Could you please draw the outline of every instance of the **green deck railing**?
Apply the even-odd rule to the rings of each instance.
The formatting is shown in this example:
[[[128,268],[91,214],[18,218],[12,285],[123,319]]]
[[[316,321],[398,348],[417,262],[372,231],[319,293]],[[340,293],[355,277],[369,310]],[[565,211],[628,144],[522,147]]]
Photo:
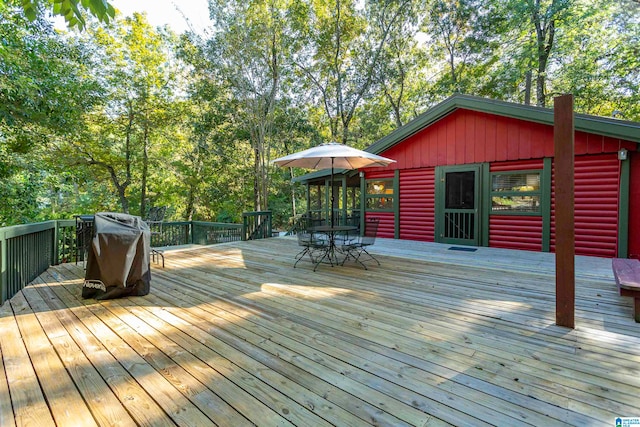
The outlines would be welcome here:
[[[2,302],[14,295],[56,261],[56,221],[49,221],[41,223],[0,228],[0,293]]]
[[[256,212],[243,212],[243,240],[251,240],[262,239],[272,237],[272,211],[258,211]]]
[[[9,299],[40,275],[50,266],[62,263],[83,261],[85,257],[86,239],[79,235],[76,220],[53,220],[39,223],[20,225],[0,228],[0,304]],[[207,245],[234,241],[258,239],[271,237],[271,212],[249,212],[243,214],[243,224],[192,221],[176,222],[164,222],[160,229],[153,229],[151,247],[162,247],[192,244]]]

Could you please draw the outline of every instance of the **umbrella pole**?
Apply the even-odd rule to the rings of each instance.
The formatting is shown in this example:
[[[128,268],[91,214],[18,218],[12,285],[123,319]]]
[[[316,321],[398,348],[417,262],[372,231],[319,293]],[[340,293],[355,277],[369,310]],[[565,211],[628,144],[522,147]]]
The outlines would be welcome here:
[[[332,163],[331,170],[330,186],[331,196],[331,210],[330,214],[331,222],[331,227],[335,226],[334,225],[334,203],[335,199],[334,194],[333,177],[334,171],[333,162],[334,164],[334,159],[332,156],[331,161],[331,165]]]

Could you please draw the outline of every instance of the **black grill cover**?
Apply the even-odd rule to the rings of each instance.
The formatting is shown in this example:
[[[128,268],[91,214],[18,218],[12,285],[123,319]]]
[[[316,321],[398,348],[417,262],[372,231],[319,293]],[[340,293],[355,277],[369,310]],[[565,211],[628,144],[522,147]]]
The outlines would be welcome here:
[[[88,258],[84,283],[82,291],[83,298],[95,298],[99,300],[115,298],[126,296],[137,296],[148,295],[150,288],[150,231],[148,226],[140,217],[117,213],[96,213],[94,223],[94,234],[88,252]]]

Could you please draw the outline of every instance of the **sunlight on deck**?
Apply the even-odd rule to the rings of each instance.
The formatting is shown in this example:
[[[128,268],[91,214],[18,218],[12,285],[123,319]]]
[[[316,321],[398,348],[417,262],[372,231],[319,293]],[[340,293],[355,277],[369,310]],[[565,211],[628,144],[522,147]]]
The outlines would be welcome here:
[[[303,295],[312,299],[325,299],[335,297],[339,295],[347,295],[353,293],[353,290],[345,288],[307,285],[296,285],[277,283],[264,283],[261,287],[261,292],[257,292],[256,294],[262,294],[273,290],[280,291],[285,291],[288,295],[290,292],[292,296],[299,295]]]
[[[449,254],[437,260],[442,248],[411,242],[386,242],[380,264],[366,271],[354,265],[314,269],[310,262],[291,267],[297,248],[287,239],[269,239],[166,253],[166,269],[153,264],[151,292],[148,296],[105,301],[81,299],[83,267],[69,264],[53,267],[2,307],[0,349],[0,420],[3,425],[21,424],[37,413],[37,425],[68,425],[82,413],[100,425],[253,425],[578,425],[593,426],[609,424],[617,415],[638,413],[637,393],[640,388],[640,326],[632,321],[628,302],[617,295],[608,265],[578,272],[576,330],[554,326],[553,284],[543,264],[529,270],[507,265],[510,252],[476,251],[473,265],[463,265],[469,254]],[[529,253],[516,253],[524,266]],[[410,249],[411,259],[405,258],[403,247]],[[587,268],[598,263],[582,261]]]

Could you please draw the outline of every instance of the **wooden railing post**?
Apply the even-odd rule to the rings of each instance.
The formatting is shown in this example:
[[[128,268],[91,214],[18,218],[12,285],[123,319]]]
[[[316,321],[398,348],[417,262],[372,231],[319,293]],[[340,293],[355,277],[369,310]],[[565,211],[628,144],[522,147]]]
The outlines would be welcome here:
[[[50,265],[57,265],[59,262],[59,232],[58,221],[56,220],[54,224],[54,227],[52,239],[52,254],[50,262]]]
[[[556,261],[556,324],[560,326],[575,328],[575,243],[574,206],[574,124],[573,95],[564,95],[554,98],[554,153],[555,189]]]
[[[248,216],[247,216],[243,213],[242,233],[241,240],[244,241],[248,240]]]
[[[242,216],[243,220],[242,239],[247,240],[267,238],[272,236],[272,211],[257,211],[255,212],[243,212]]]
[[[7,243],[4,232],[0,231],[0,305],[4,303],[7,298]]]

